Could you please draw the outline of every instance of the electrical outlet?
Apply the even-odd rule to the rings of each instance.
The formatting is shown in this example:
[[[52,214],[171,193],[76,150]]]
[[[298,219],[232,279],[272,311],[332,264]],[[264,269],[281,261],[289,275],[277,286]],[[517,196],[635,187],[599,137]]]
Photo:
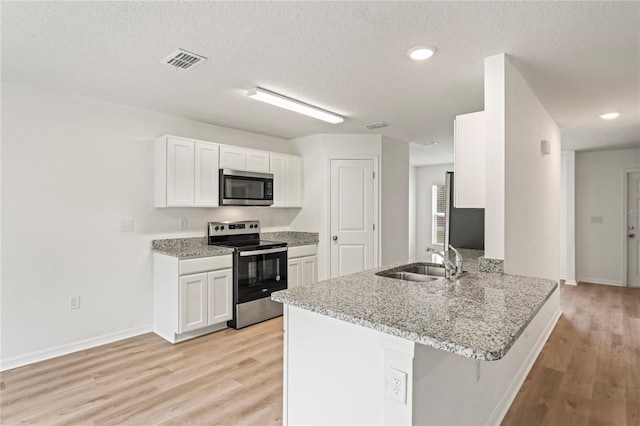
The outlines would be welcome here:
[[[481,364],[480,360],[476,360],[475,365],[475,376],[476,382],[479,382],[481,377]]]
[[[396,400],[402,403],[402,404],[406,404],[407,380],[407,373],[401,371],[391,367],[389,367],[387,371],[387,395],[391,398]]]
[[[188,225],[188,223],[187,218],[181,217],[183,218],[179,218],[179,230],[183,230],[187,229]]]
[[[133,232],[134,228],[134,221],[132,220],[124,220],[120,222],[120,231],[123,232]]]
[[[80,296],[71,296],[69,299],[69,309],[72,310],[79,309],[80,307]]]

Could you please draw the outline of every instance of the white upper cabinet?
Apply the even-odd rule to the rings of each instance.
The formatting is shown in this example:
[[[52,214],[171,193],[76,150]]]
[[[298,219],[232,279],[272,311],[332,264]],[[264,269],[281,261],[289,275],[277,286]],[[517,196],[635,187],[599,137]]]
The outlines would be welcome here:
[[[155,207],[213,207],[218,206],[218,155],[219,145],[212,143],[202,142],[170,136],[165,136],[155,140]]]
[[[219,167],[222,169],[243,170],[247,170],[247,149],[241,147],[225,145],[220,145],[220,160]]]
[[[263,173],[270,173],[270,153],[265,151],[255,150],[251,149],[247,149],[247,167],[247,171]]]
[[[485,115],[484,111],[467,114],[457,116],[454,123],[454,206],[458,208],[485,208],[485,202]]]
[[[259,173],[271,173],[274,177],[274,207],[302,207],[302,156],[277,153],[166,135],[155,140],[155,184],[154,207],[219,207],[219,169],[226,169],[248,171]]]
[[[219,175],[218,171],[219,157],[219,146],[215,144],[200,142],[195,142],[195,180],[194,184],[195,188],[194,206],[207,207],[214,207],[219,205]]]
[[[270,167],[270,153],[266,151],[256,150],[236,146],[222,145],[220,147],[220,169],[226,169],[257,172],[264,173],[269,173]]]
[[[172,137],[163,137],[155,140],[155,207],[173,207],[192,206],[194,202],[194,143],[190,140]]]
[[[287,207],[287,188],[288,178],[287,169],[288,155],[273,153],[270,156],[270,168],[274,182],[273,189],[274,207]]]
[[[287,206],[292,207],[302,207],[302,158],[299,156],[289,155],[287,161]]]
[[[290,155],[285,154],[271,153],[270,170],[274,177],[274,202],[273,207],[302,207],[302,160],[300,156]]]

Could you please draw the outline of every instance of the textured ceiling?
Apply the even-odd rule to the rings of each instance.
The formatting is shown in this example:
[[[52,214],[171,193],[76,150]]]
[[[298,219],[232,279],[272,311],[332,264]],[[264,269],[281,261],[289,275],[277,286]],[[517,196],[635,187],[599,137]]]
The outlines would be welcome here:
[[[413,147],[413,164],[433,164],[451,161],[454,116],[483,109],[483,57],[506,52],[563,130],[563,146],[569,149],[626,146],[640,142],[640,2],[1,2],[2,17],[2,76],[3,80],[150,109],[200,121],[286,138],[319,133],[365,133],[364,125],[382,120],[392,125],[380,132],[390,137],[411,142],[438,141],[437,147]],[[343,124],[331,125],[248,99],[245,90],[257,85],[347,116]],[[210,60],[189,71],[177,71],[158,62],[179,47],[207,56]],[[437,45],[438,53],[427,62],[413,62],[404,53],[418,43]],[[607,123],[597,117],[598,113],[618,110],[622,117]]]

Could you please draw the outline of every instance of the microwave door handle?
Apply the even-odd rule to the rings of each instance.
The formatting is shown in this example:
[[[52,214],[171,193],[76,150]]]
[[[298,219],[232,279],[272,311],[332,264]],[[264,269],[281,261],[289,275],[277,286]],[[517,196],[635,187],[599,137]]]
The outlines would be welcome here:
[[[267,249],[250,251],[240,252],[239,255],[240,257],[244,257],[256,255],[269,254],[275,253],[286,252],[287,251],[287,247],[283,247],[279,248]]]

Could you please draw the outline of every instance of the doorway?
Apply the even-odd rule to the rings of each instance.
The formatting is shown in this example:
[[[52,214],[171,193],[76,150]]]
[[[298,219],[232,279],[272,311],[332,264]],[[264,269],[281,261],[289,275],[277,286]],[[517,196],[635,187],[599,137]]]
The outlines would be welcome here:
[[[377,194],[376,165],[373,159],[330,159],[330,166],[330,274],[332,278],[368,269],[376,266],[377,252],[377,232],[376,228],[377,212]]]
[[[625,227],[623,233],[626,237],[626,281],[628,286],[635,287],[640,287],[640,232],[639,228],[640,224],[640,172],[625,170],[626,195],[626,205],[622,212],[626,220],[622,220]]]

